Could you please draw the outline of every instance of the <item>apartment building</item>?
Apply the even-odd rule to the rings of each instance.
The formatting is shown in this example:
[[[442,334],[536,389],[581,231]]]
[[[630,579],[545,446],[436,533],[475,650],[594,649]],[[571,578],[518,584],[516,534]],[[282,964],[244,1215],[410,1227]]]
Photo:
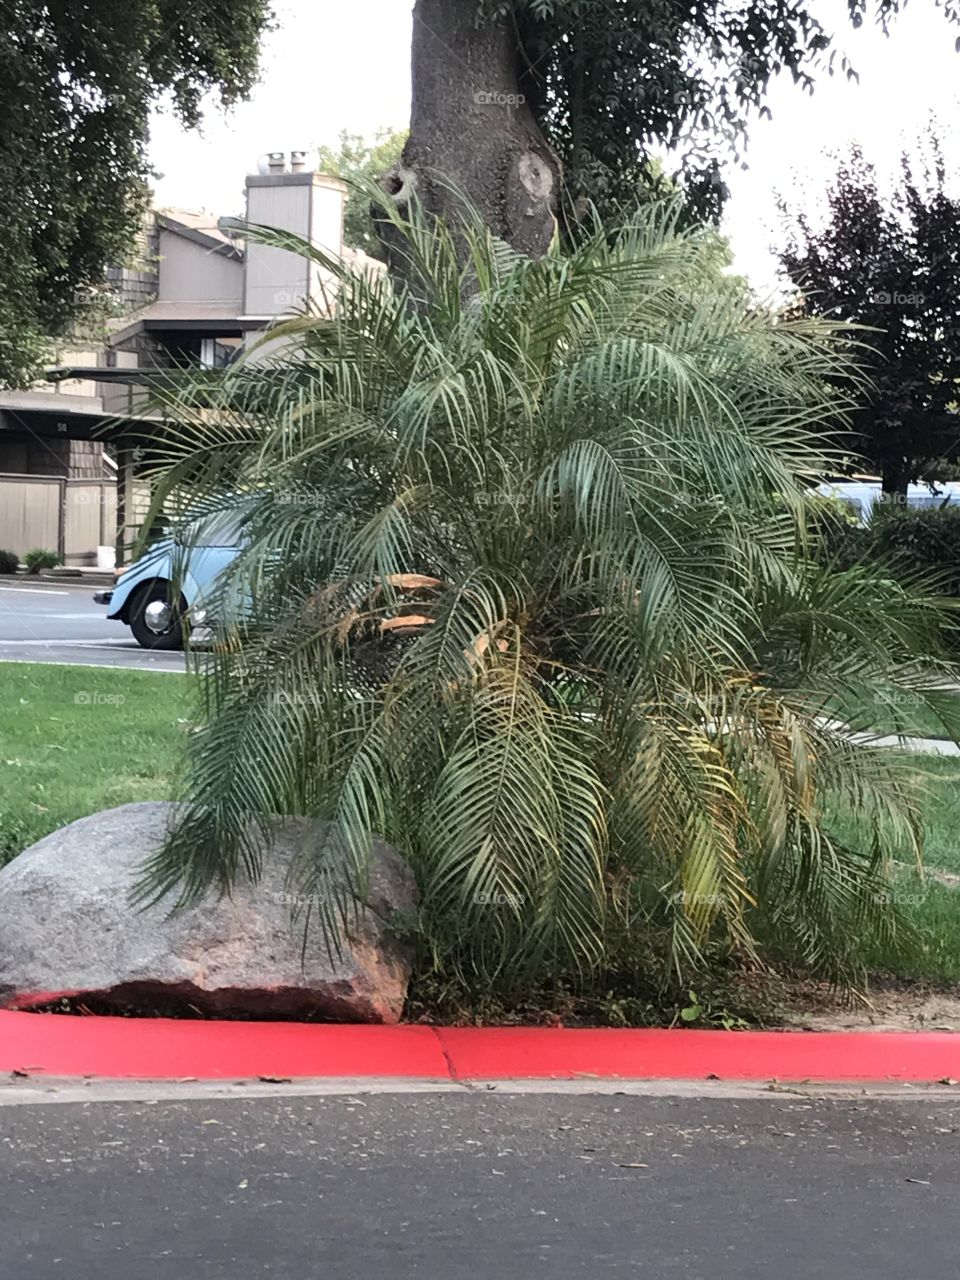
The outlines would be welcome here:
[[[65,353],[44,383],[26,392],[0,392],[0,545],[23,554],[34,545],[56,550],[68,566],[108,562],[114,548],[132,540],[149,500],[142,471],[157,422],[139,374],[190,363],[219,368],[235,358],[247,342],[307,300],[330,297],[332,282],[319,267],[290,252],[241,240],[222,230],[216,215],[162,207],[150,211],[142,232],[140,262],[135,268],[117,268],[108,274],[123,313],[110,323],[102,345]],[[304,152],[271,153],[246,180],[246,221],[295,232],[362,270],[379,270],[379,263],[343,246],[344,183],[310,169]]]

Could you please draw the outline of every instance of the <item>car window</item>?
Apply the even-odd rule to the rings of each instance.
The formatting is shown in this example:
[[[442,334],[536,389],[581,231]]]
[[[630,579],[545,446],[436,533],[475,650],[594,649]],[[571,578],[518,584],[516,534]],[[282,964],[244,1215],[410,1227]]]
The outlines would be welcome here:
[[[179,531],[176,539],[179,544],[192,548],[197,547],[239,547],[244,539],[243,525],[248,514],[247,510],[233,510],[215,513],[191,522]]]

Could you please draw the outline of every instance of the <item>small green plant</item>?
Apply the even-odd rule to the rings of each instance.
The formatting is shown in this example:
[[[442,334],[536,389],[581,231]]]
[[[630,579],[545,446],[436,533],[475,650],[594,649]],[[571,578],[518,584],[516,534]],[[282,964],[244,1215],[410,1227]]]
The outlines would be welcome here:
[[[694,991],[689,991],[688,995],[690,1003],[679,1010],[673,1025],[678,1021],[689,1025],[698,1024],[711,1027],[721,1027],[725,1030],[739,1030],[748,1029],[750,1024],[746,1020],[731,1013],[724,1008],[715,1009],[706,1001],[702,1001]]]
[[[37,574],[43,570],[52,569],[61,564],[61,559],[55,552],[38,547],[27,552],[24,559],[28,574]]]
[[[16,574],[19,566],[19,558],[16,553],[5,549],[0,549],[0,575]]]

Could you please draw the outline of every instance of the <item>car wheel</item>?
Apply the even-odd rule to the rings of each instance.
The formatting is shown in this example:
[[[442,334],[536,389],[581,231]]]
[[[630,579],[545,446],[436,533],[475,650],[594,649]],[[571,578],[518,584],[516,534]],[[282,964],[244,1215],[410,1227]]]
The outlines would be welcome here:
[[[181,597],[175,593],[171,583],[164,581],[155,581],[140,589],[131,602],[128,617],[128,623],[135,639],[142,648],[157,650],[178,650],[183,648],[185,603]]]

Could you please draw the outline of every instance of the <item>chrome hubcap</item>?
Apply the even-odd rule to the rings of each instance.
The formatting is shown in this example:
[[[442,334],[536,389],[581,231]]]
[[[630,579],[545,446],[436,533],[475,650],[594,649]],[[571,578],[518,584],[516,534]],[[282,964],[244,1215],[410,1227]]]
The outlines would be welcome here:
[[[160,635],[167,631],[170,627],[172,610],[169,605],[162,601],[151,601],[144,610],[144,620],[148,629],[155,634]]]

